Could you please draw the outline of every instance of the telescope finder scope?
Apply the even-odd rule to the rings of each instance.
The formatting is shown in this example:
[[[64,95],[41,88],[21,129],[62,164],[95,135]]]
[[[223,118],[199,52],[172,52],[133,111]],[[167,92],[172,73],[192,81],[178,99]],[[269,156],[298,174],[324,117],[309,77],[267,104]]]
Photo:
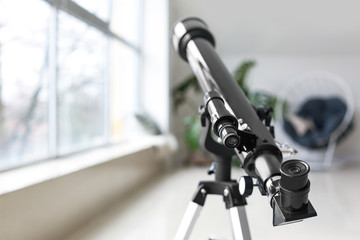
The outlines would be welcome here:
[[[209,114],[211,123],[212,123],[213,131],[221,140],[224,145],[229,148],[234,148],[238,146],[240,142],[240,138],[238,134],[237,135],[238,122],[235,116],[234,116],[226,109],[225,104],[223,99],[219,93],[215,91],[210,91],[205,94],[204,99],[205,108],[206,108]]]

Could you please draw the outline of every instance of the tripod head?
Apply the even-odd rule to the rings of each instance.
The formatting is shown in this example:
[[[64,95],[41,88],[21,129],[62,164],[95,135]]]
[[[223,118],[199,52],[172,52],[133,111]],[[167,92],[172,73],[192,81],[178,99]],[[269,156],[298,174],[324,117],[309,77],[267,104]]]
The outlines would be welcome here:
[[[222,150],[227,155],[229,151],[239,156],[242,166],[250,177],[258,179],[261,193],[268,196],[273,210],[273,225],[276,226],[310,217],[317,215],[308,198],[310,183],[308,179],[309,167],[303,160],[293,160],[282,163],[282,153],[276,145],[270,126],[263,125],[261,113],[249,103],[242,90],[236,83],[215,51],[215,40],[204,22],[198,18],[190,17],[179,20],[174,26],[172,32],[172,40],[174,48],[183,60],[187,61],[195,75],[204,94],[204,104],[201,119],[207,119],[213,132],[221,141],[220,141],[228,150]],[[214,144],[209,148],[218,148]]]

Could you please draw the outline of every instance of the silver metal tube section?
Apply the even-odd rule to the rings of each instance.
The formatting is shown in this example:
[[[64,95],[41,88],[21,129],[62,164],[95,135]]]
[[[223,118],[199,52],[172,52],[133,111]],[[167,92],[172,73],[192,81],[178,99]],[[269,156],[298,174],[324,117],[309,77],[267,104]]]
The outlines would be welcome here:
[[[214,90],[218,91],[218,87],[214,84],[216,84],[214,80],[213,80],[211,76],[209,67],[207,65],[205,60],[201,54],[197,46],[193,40],[192,40],[188,43],[187,48],[187,57],[189,64],[198,80],[198,82],[203,92],[206,93]],[[212,81],[208,80],[212,79]]]
[[[195,203],[191,201],[188,206],[182,220],[175,237],[175,240],[187,240],[189,237],[198,217],[202,208],[202,206]]]
[[[245,208],[244,206],[240,206],[238,207],[233,207],[229,209],[229,213],[233,232],[233,239],[236,240],[249,240],[251,239],[249,226],[248,223]]]
[[[187,45],[187,59],[204,93],[214,90],[219,92],[227,102],[237,118],[238,119],[242,118],[244,122],[248,124],[253,133],[257,135],[259,138],[267,140],[268,143],[275,145],[275,142],[270,133],[259,119],[257,114],[238,85],[237,84],[215,51],[214,47],[212,45],[208,40],[201,38],[196,38],[189,41]]]
[[[277,157],[272,154],[264,153],[263,153],[256,158],[255,165],[255,171],[258,177],[259,176],[263,181],[267,181],[269,177],[276,175],[280,175],[279,169],[281,164],[277,158]],[[266,184],[266,182],[263,183]]]

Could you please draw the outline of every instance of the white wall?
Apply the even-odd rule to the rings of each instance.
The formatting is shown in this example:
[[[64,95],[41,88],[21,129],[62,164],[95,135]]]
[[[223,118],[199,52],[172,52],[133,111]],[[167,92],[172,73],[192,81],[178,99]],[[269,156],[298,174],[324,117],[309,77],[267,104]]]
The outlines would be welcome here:
[[[358,13],[360,2],[355,0],[307,0],[299,1],[277,0],[268,1],[250,0],[174,0],[175,17],[194,15],[204,19],[209,25],[216,38],[219,52],[223,54],[239,53],[244,54],[252,53],[299,54],[329,54],[360,53],[359,45],[360,41],[360,17]]]
[[[207,23],[217,42],[217,51],[231,71],[244,59],[252,59],[257,61],[257,65],[250,75],[249,79],[253,88],[267,90],[273,93],[286,81],[302,73],[315,70],[323,70],[335,73],[345,79],[353,90],[356,97],[356,108],[359,113],[360,99],[356,96],[360,89],[360,15],[356,9],[360,9],[360,1],[328,1],[324,0],[312,1],[308,0],[298,1],[275,0],[271,1],[251,1],[229,0],[222,1],[210,0],[177,0],[172,3],[171,15],[170,19],[174,21],[180,17],[193,15],[204,19]],[[357,159],[360,152],[356,140],[360,138],[360,128],[359,126],[346,141],[340,147],[337,154],[339,158]],[[186,76],[191,73],[189,67],[176,55],[172,53],[171,63],[172,69],[170,74],[173,84],[179,82]],[[175,119],[177,136],[181,137],[180,122]],[[183,109],[180,115],[187,114],[188,110]],[[360,126],[360,121],[358,117],[355,125]]]

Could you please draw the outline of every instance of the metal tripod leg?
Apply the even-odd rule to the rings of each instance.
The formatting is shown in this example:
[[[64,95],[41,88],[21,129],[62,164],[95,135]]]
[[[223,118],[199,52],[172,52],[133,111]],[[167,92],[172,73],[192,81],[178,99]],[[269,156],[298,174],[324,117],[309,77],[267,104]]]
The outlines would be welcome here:
[[[202,208],[202,206],[196,203],[191,201],[188,206],[182,220],[178,230],[175,237],[175,240],[187,240],[189,237],[193,228]]]
[[[251,240],[249,227],[246,214],[245,207],[246,206],[236,206],[229,209],[229,214],[230,216],[233,233],[233,239],[236,240]]]

